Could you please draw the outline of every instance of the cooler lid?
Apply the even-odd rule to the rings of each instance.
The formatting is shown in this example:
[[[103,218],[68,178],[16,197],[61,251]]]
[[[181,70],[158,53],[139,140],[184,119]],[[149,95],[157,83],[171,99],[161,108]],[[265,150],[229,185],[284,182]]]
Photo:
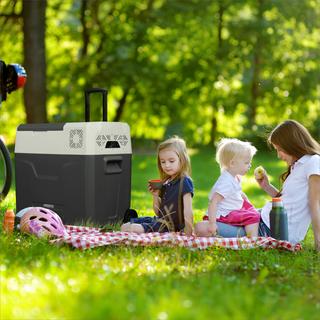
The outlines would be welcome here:
[[[132,154],[131,140],[130,135],[130,128],[128,124],[119,122],[74,122],[76,123],[40,124],[24,124],[19,126],[16,134],[15,153],[42,154],[85,155]]]

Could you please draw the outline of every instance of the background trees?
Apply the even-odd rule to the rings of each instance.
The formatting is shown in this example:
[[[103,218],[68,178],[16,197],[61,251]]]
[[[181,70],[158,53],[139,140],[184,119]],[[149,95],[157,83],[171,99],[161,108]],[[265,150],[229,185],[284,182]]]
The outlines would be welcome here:
[[[25,63],[29,76],[29,88],[34,87],[30,104],[26,98],[24,109],[19,95],[11,96],[0,115],[0,126],[10,122],[10,129],[4,129],[5,134],[12,137],[16,125],[27,120],[31,122],[44,121],[47,116],[49,121],[83,121],[83,89],[89,87],[103,87],[109,89],[109,120],[129,122],[133,137],[157,139],[175,133],[184,135],[189,143],[206,144],[211,143],[223,135],[253,138],[262,136],[267,126],[271,126],[286,118],[295,118],[300,120],[319,136],[320,91],[319,0],[215,0],[128,0],[124,1],[80,0],[56,0],[42,1],[0,0],[0,33],[1,59]],[[31,31],[26,19],[32,12],[31,3],[41,6],[46,19],[45,48],[46,60],[41,62],[37,55],[41,50],[32,47],[28,37],[44,36],[44,19],[40,28]],[[93,118],[100,119],[99,99],[93,99]],[[38,81],[30,75],[35,72],[47,77]],[[31,66],[32,60],[38,66],[34,72]],[[41,46],[41,40],[36,40],[34,44]]]
[[[47,118],[46,101],[47,92],[46,91],[46,65],[45,42],[45,22],[46,0],[34,1],[23,0],[22,19],[23,17],[23,31],[24,39],[23,43],[24,61],[24,66],[28,73],[29,80],[26,85],[24,93],[24,101],[26,113],[26,121],[30,123],[37,122],[46,122]]]

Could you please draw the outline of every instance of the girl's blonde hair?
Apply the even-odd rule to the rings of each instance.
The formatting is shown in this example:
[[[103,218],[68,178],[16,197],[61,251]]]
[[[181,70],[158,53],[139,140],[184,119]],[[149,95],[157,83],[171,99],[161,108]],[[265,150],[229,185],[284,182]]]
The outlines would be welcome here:
[[[312,155],[316,154],[320,155],[320,146],[318,142],[313,138],[309,132],[303,125],[298,122],[294,120],[286,120],[273,129],[268,138],[268,143],[271,145],[276,145],[280,147],[284,152],[298,159],[305,155]],[[280,176],[282,182],[286,179],[290,172],[290,167]]]
[[[162,180],[169,178],[169,177],[162,169],[160,161],[159,154],[161,151],[166,149],[171,150],[175,152],[179,158],[180,162],[180,168],[177,174],[177,177],[180,178],[183,176],[191,176],[191,164],[189,156],[187,152],[187,149],[185,141],[177,136],[173,136],[173,137],[166,140],[159,144],[157,151],[157,161],[159,173]]]
[[[228,168],[230,164],[231,160],[232,160],[236,157],[241,157],[249,153],[251,157],[253,157],[257,150],[254,146],[252,146],[250,142],[246,142],[236,139],[226,138],[222,138],[224,139],[221,139],[217,147],[216,158],[216,160],[220,166],[221,170]]]

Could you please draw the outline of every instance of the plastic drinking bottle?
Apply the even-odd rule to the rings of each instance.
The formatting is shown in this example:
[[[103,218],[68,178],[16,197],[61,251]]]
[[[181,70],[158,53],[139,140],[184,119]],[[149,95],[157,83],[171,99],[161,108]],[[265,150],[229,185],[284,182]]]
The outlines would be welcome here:
[[[3,231],[7,233],[12,233],[14,229],[14,225],[15,215],[13,210],[9,209],[7,209],[4,216],[3,225]]]
[[[284,208],[281,198],[273,198],[272,201],[272,209],[270,212],[270,223],[271,237],[272,237],[279,240],[288,240],[288,221],[287,214]]]

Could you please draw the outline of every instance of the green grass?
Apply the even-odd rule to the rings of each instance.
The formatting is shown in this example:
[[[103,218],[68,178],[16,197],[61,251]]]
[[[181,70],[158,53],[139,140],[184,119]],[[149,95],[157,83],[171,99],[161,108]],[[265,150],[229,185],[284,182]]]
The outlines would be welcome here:
[[[232,251],[219,248],[210,248],[204,251],[181,248],[145,247],[120,247],[112,246],[84,251],[75,250],[65,246],[60,247],[49,245],[47,241],[17,233],[12,236],[0,235],[0,263],[1,289],[0,319],[209,319],[213,318],[226,319],[318,319],[320,312],[320,255],[314,252],[312,244],[312,234],[311,229],[303,244],[304,250],[297,253],[290,253],[285,251],[265,250]],[[195,186],[194,211],[196,220],[200,219],[207,206],[207,196],[212,184],[219,174],[212,151],[204,149],[192,153],[193,178]],[[132,207],[138,209],[140,214],[151,214],[151,198],[146,186],[148,178],[157,177],[156,163],[154,155],[135,154],[133,158]],[[253,167],[261,163],[274,179],[273,183],[277,184],[277,177],[284,168],[276,159],[274,154],[259,154],[255,157]],[[268,199],[258,188],[253,180],[252,171],[244,180],[244,190],[255,205],[259,207]],[[1,206],[2,212],[9,206],[14,207],[14,196],[12,192]]]

